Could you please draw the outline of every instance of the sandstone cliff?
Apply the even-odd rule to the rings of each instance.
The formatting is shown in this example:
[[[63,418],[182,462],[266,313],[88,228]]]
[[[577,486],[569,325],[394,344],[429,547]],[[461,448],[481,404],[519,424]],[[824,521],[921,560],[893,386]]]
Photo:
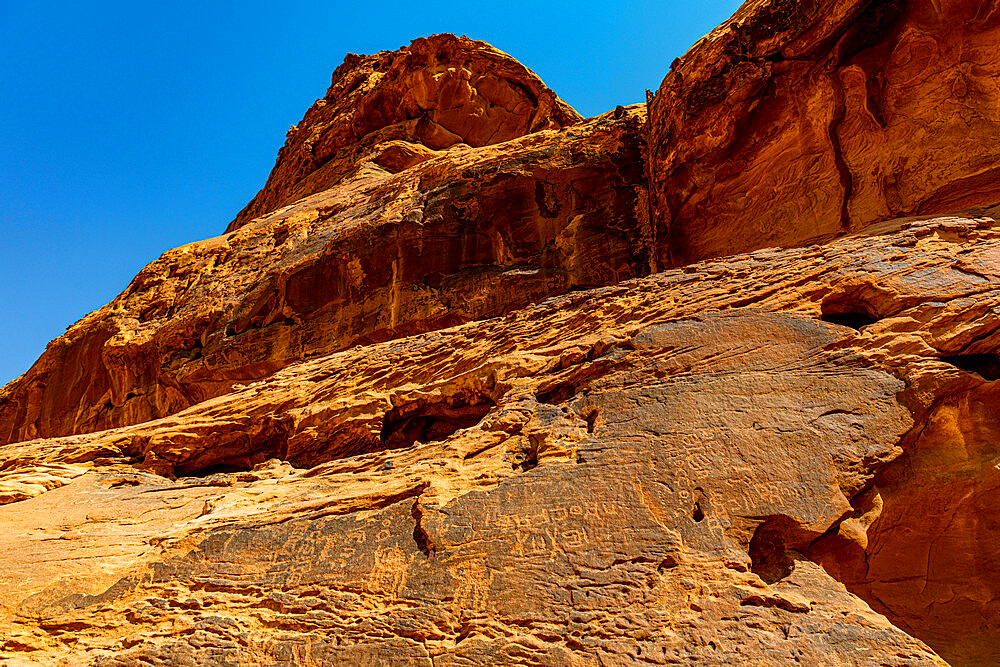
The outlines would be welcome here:
[[[434,151],[456,146],[480,147],[500,143],[542,130],[557,129],[580,122],[581,117],[542,83],[536,75],[515,60],[486,43],[452,35],[440,35],[415,40],[408,48],[367,56],[350,55],[334,73],[331,88],[308,111],[300,123],[292,127],[266,185],[226,230],[230,232],[252,219],[320,191],[328,189],[356,171],[361,162],[372,160],[389,171],[399,171],[433,155]]]
[[[416,41],[409,49],[359,60],[352,57],[339,69],[331,96],[347,80],[359,85],[344,101],[313,107],[301,130],[336,136],[368,126],[357,119],[362,112],[377,116],[367,124],[386,122],[370,105],[385,106],[391,94],[439,96],[444,107],[455,103],[457,73],[444,74],[422,67],[404,76],[396,70],[433,48],[436,60],[464,62],[481,90],[530,90],[541,106],[517,105],[509,113],[498,106],[452,109],[448,114],[467,113],[468,141],[477,145],[534,130],[525,137],[478,149],[464,143],[439,152],[374,131],[366,135],[366,149],[328,159],[325,169],[337,171],[338,184],[249,222],[223,237],[171,250],[143,270],[113,302],[84,318],[53,343],[28,373],[0,391],[0,442],[87,432],[159,418],[229,391],[233,384],[261,379],[292,362],[350,347],[493,316],[575,288],[608,284],[650,273],[653,249],[642,163],[644,108],[632,107],[563,129],[540,129],[577,116],[512,59],[482,43],[442,36]],[[298,144],[290,138],[263,193],[284,192],[313,193],[299,179]],[[478,123],[497,124],[498,132],[488,137]],[[393,127],[424,127],[422,123],[407,122]]]
[[[1000,223],[984,215],[904,222],[881,236],[852,236],[827,246],[736,256],[556,299],[488,321],[352,349],[289,366],[264,380],[160,420],[98,433],[7,445],[3,450],[4,533],[0,553],[12,567],[0,576],[9,597],[5,650],[52,659],[86,655],[99,664],[196,662],[450,664],[624,664],[632,661],[734,664],[748,655],[773,664],[941,664],[933,653],[846,591],[822,564],[882,612],[950,658],[996,659],[995,598],[981,568],[988,567],[998,446],[987,421],[956,421],[956,410],[984,410],[994,373],[986,357],[998,341]],[[950,545],[939,553],[925,537]],[[956,450],[954,429],[965,432]]]
[[[650,103],[650,171],[655,200],[662,261],[676,264],[771,245],[799,244],[827,238],[899,215],[940,213],[1000,200],[1000,52],[1000,11],[993,0],[749,0],[731,20],[707,36],[674,65]]]
[[[1000,338],[1000,219],[993,182],[992,3],[751,0],[675,65],[650,103],[583,120],[522,65],[482,42],[445,35],[422,39],[397,52],[347,57],[328,92],[293,129],[264,188],[221,236],[170,251],[144,269],[121,295],[55,340],[31,370],[0,393],[0,664],[564,665],[681,664],[1000,665],[1000,593],[997,582]]]

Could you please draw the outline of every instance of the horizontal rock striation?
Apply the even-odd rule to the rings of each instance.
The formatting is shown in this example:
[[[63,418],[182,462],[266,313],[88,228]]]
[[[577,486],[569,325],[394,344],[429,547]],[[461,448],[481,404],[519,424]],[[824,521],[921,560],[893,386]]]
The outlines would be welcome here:
[[[650,273],[654,251],[642,175],[644,109],[632,106],[564,130],[546,130],[493,147],[452,149],[396,174],[373,163],[339,185],[248,224],[227,235],[172,250],[142,270],[129,287],[111,303],[81,320],[54,342],[26,374],[0,391],[0,442],[94,431],[163,417],[230,390],[234,384],[256,381],[295,361],[353,346],[499,315],[551,295],[582,287],[609,284]]]
[[[98,433],[11,444],[1,449],[4,534],[0,558],[19,565],[1,576],[7,595],[4,658],[28,650],[49,660],[85,654],[97,664],[200,662],[363,662],[377,657],[387,664],[600,664],[752,661],[895,665],[944,664],[932,651],[888,622],[895,621],[958,664],[981,664],[998,658],[980,620],[996,612],[993,597],[949,597],[927,584],[973,586],[952,559],[925,559],[922,540],[941,535],[957,553],[982,553],[995,511],[995,493],[964,504],[967,487],[926,485],[917,465],[924,451],[935,451],[935,477],[961,476],[984,490],[993,482],[997,446],[984,421],[974,450],[957,446],[944,424],[952,401],[975,406],[991,394],[988,366],[969,364],[996,353],[1000,224],[990,215],[976,214],[897,223],[823,246],[740,255],[557,298],[491,320],[352,349],[288,366],[266,379],[163,419]],[[957,620],[946,639],[935,633],[935,619],[899,613],[925,604]],[[852,595],[834,578],[866,563],[866,579],[841,578],[889,620]],[[916,508],[951,507],[952,527],[927,520]],[[907,551],[881,549],[882,535],[916,540]],[[51,555],[64,544],[77,554],[71,563]],[[995,576],[987,559],[976,576]]]

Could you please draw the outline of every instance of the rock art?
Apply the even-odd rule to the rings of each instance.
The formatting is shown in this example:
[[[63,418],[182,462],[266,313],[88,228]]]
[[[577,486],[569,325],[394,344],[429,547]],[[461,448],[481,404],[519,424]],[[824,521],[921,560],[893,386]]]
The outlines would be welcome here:
[[[669,665],[1000,665],[1000,231],[994,184],[994,4],[958,1],[752,0],[678,61],[650,101],[583,120],[521,64],[482,42],[442,34],[372,56],[348,56],[328,92],[292,131],[264,188],[221,236],[171,250],[145,268],[115,300],[76,323],[22,376],[0,390],[0,665]]]
[[[689,660],[727,665],[747,657],[763,663],[944,664],[919,638],[959,665],[997,658],[983,633],[996,602],[935,593],[927,584],[981,590],[949,556],[925,558],[928,532],[971,560],[979,577],[992,576],[989,547],[998,451],[984,414],[965,419],[968,446],[951,455],[955,410],[986,410],[992,393],[988,358],[997,347],[997,283],[985,277],[1000,269],[1000,222],[985,214],[894,222],[895,230],[847,237],[827,245],[735,256],[563,296],[493,319],[347,350],[290,365],[267,378],[162,419],[95,433],[9,444],[0,449],[3,536],[4,658],[22,654],[53,662],[85,655],[96,664],[196,662],[315,662],[592,664]],[[957,618],[942,638],[934,627],[938,614]],[[928,465],[940,483],[924,484]],[[927,519],[952,510],[952,522]]]

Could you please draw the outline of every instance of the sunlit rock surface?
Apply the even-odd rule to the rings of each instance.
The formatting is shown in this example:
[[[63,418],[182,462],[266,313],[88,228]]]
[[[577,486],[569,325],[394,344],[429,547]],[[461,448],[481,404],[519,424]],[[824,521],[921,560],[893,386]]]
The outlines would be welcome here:
[[[650,168],[662,262],[675,264],[767,246],[809,243],[900,215],[941,213],[1000,200],[1000,11],[993,0],[748,0],[731,20],[711,33],[675,63],[651,102]]]
[[[328,94],[291,133],[266,186],[223,235],[170,251],[144,269],[121,295],[55,340],[32,369],[0,394],[0,664],[467,665],[785,664],[880,665],[1000,665],[1000,494],[1000,358],[1000,209],[992,208],[991,3],[753,1],[676,63],[652,101],[583,120],[518,62],[481,42],[446,35],[423,39],[400,51],[347,58]],[[949,87],[966,75],[965,98]]]

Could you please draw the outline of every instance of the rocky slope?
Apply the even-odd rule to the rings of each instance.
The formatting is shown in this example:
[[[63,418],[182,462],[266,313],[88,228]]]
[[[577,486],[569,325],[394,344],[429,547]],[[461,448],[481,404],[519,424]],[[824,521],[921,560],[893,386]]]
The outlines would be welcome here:
[[[989,3],[752,0],[676,64],[650,102],[583,120],[516,61],[483,43],[447,35],[422,39],[397,52],[347,58],[328,93],[291,133],[266,186],[221,236],[170,251],[144,269],[121,295],[55,340],[33,368],[0,394],[0,664],[566,665],[679,664],[1000,665],[997,387],[1000,376],[1000,209],[993,209],[989,62],[994,10]],[[858,69],[880,80],[880,129],[856,122]],[[909,39],[955,55],[920,68],[899,54]],[[894,164],[896,195],[860,185]],[[965,70],[982,79],[962,96],[943,86]],[[966,98],[975,122],[946,106]]]
[[[465,144],[437,152],[422,148],[421,161],[407,169],[379,164],[386,154],[418,148],[402,140],[377,145],[375,154],[339,162],[355,170],[335,186],[252,221],[223,237],[171,250],[144,269],[114,301],[84,318],[53,343],[26,375],[0,390],[0,442],[87,432],[159,418],[230,390],[233,384],[261,379],[292,362],[350,347],[498,315],[573,288],[608,284],[650,273],[653,252],[641,155],[644,108],[630,107],[560,130],[544,130],[495,146],[474,149]],[[477,43],[442,37],[416,41],[414,45],[476,48],[493,63],[499,52]],[[275,174],[283,173],[288,147],[280,155]],[[367,74],[368,59],[356,65]]]

